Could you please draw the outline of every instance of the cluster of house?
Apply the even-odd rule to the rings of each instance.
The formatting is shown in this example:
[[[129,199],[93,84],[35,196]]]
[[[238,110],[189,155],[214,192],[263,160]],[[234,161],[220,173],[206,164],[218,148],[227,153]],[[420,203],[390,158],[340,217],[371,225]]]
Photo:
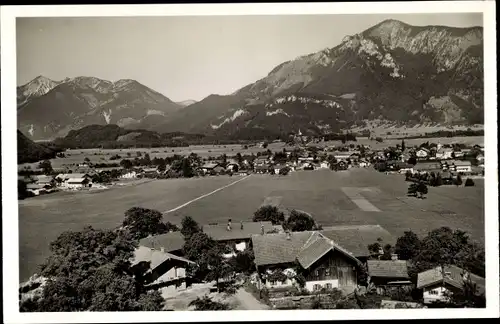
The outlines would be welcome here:
[[[480,167],[476,167],[472,165],[471,161],[465,160],[442,160],[440,161],[432,161],[418,162],[415,166],[402,161],[387,161],[386,165],[389,170],[394,170],[400,173],[405,173],[409,171],[413,174],[435,173],[439,173],[443,176],[446,175],[461,174],[468,175],[476,173],[479,174],[485,170]]]
[[[295,276],[299,271],[305,278],[305,289],[311,292],[327,289],[337,288],[347,293],[354,291],[358,286],[358,272],[366,268],[369,282],[375,286],[378,293],[383,294],[388,288],[413,286],[408,273],[406,261],[400,260],[394,253],[391,260],[383,260],[373,259],[373,255],[368,249],[369,244],[381,238],[386,243],[393,243],[394,239],[386,230],[379,226],[366,225],[360,226],[340,226],[325,228],[318,231],[291,232],[283,230],[282,226],[275,226],[268,222],[243,222],[233,225],[230,220],[227,224],[211,224],[203,226],[202,231],[216,241],[227,245],[230,251],[224,257],[232,257],[236,251],[253,250],[256,276],[255,280],[259,288],[292,287],[296,282]],[[180,232],[169,233],[148,237],[141,240],[133,258],[133,264],[151,261],[150,284],[156,287],[167,287],[174,290],[186,288],[187,275],[185,269],[192,262],[184,257],[182,250],[185,240]],[[479,289],[479,292],[484,292],[484,278],[468,273],[455,266],[431,269],[418,274],[417,287],[423,290],[424,303],[430,303],[434,301],[446,301],[447,297],[446,291],[453,292],[462,289],[464,280],[469,276]]]
[[[471,148],[466,148],[458,149],[450,147],[449,145],[445,146],[438,143],[436,147],[429,148],[421,147],[414,152],[417,158],[421,160],[443,160],[458,159],[462,158],[467,155],[473,150],[482,152],[476,155],[476,159],[479,165],[484,165],[484,147],[480,145],[475,145]]]
[[[41,175],[30,177],[19,176],[18,179],[26,183],[26,187],[27,191],[35,195],[38,195],[55,191],[57,188],[66,189],[75,189],[88,187],[92,187],[92,181],[91,176],[85,173],[69,173],[67,174],[59,174],[56,176]]]

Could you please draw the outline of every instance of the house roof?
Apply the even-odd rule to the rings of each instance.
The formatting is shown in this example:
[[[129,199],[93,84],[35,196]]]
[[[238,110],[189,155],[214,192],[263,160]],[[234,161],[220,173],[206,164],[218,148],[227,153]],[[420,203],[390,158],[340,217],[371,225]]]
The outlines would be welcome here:
[[[227,230],[227,223],[222,224],[208,225],[203,225],[203,232],[212,238],[217,241],[233,240],[244,239],[250,239],[253,234],[261,234],[261,226],[264,226],[265,233],[273,230],[273,226],[271,222],[245,222],[241,223],[232,223],[231,230]],[[241,229],[241,224],[243,224],[243,229]]]
[[[257,266],[264,265],[287,263],[294,262],[305,244],[312,234],[311,232],[292,232],[289,239],[287,239],[286,234],[280,233],[276,234],[256,235],[251,236],[255,259],[254,261]]]
[[[39,183],[48,183],[52,181],[53,179],[53,177],[45,175],[39,175],[37,176],[36,177],[36,181]]]
[[[67,181],[67,183],[82,183],[88,179],[84,178],[69,178]]]
[[[438,170],[442,169],[442,167],[440,163],[428,162],[425,162],[421,163],[417,163],[413,168],[418,171],[423,170]]]
[[[398,278],[402,278],[406,279],[409,278],[407,270],[407,262],[402,260],[368,260],[367,262],[368,274],[372,277]]]
[[[290,233],[287,239],[287,233],[270,234],[262,235],[253,235],[252,240],[256,266],[265,265],[291,263],[297,260],[305,269],[309,268],[314,263],[331,250],[337,250],[359,263],[353,254],[326,237],[317,231],[306,231],[302,232],[294,232]]]
[[[91,177],[86,173],[70,173],[66,174],[61,174],[57,176],[59,177],[60,175],[62,179],[66,179],[66,180],[71,178],[75,179],[78,178],[82,178]]]
[[[419,289],[444,282],[457,288],[463,288],[464,279],[463,278],[464,270],[456,266],[452,265],[450,266],[444,266],[444,269],[439,266],[429,270],[422,272],[418,274],[417,283],[417,288]],[[477,285],[478,293],[483,294],[485,290],[485,279],[481,277],[474,274],[469,273],[471,280]],[[448,272],[448,276],[444,275]]]
[[[338,245],[334,242],[318,232],[313,232],[312,234],[301,250],[297,256],[297,259],[303,268],[307,269],[327,253],[330,251],[337,250],[345,254],[357,262],[359,262],[352,254]]]
[[[162,246],[166,252],[171,252],[179,250],[183,248],[185,242],[185,238],[180,232],[176,231],[177,232],[171,232],[159,235],[152,236],[144,238],[139,241],[139,245],[151,248],[160,249]]]
[[[150,268],[154,269],[163,263],[168,260],[173,260],[180,261],[186,263],[194,264],[195,263],[189,260],[172,254],[167,252],[162,252],[162,251],[143,246],[139,246],[139,247],[135,249],[133,258],[132,259],[132,264],[136,264],[140,262],[150,262]]]
[[[207,169],[212,169],[220,165],[217,163],[207,163],[205,164],[200,168]]]
[[[460,167],[466,166],[470,166],[472,165],[470,161],[464,161],[456,160],[454,163],[455,166],[462,166]]]
[[[375,243],[379,237],[382,239],[383,244],[389,244],[393,245],[396,243],[396,239],[389,232],[379,225],[350,225],[346,226],[339,226],[325,227],[319,232],[328,238],[331,239],[339,245],[351,252],[357,257],[366,257],[370,255],[368,248],[368,245]]]

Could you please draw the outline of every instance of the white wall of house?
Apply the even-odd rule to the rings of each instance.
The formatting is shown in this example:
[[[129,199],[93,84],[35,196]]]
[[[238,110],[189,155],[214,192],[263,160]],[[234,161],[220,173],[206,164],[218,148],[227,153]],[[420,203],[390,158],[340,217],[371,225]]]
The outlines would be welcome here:
[[[286,281],[282,282],[281,281],[271,282],[268,279],[266,282],[266,287],[269,288],[288,287],[290,287],[294,285],[295,281],[294,279],[287,279]]]
[[[237,243],[235,246],[237,251],[244,251],[247,247],[246,242],[242,241],[244,242]]]
[[[328,279],[330,280],[312,281],[307,281],[305,287],[308,291],[312,292],[313,291],[319,287],[319,289],[324,288],[338,288],[339,286],[338,279]]]
[[[128,172],[122,175],[121,174],[121,178],[129,179],[137,177],[137,173],[134,171],[130,172]]]
[[[459,172],[471,172],[472,170],[471,166],[456,166],[456,171]]]
[[[427,151],[423,150],[419,150],[416,152],[416,156],[422,158],[424,158],[428,156],[428,155]]]
[[[83,188],[87,186],[82,183],[66,183],[66,187],[69,188],[75,189],[78,188]]]
[[[430,287],[424,288],[423,295],[424,303],[430,303],[438,301],[446,301],[448,297],[444,294],[449,290],[444,287],[438,286],[433,286],[435,287]]]

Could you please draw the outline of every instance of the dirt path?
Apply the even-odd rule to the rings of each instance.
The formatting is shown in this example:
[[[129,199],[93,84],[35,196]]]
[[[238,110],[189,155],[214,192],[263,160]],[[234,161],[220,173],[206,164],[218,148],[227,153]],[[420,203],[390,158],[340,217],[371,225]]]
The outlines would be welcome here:
[[[168,213],[173,212],[186,206],[192,203],[209,196],[219,191],[227,188],[233,185],[250,177],[252,175],[248,175],[240,179],[212,191],[208,193],[191,200],[181,205],[169,210],[163,212],[163,214],[167,214]]]
[[[264,304],[258,300],[252,295],[246,291],[242,288],[239,288],[234,297],[238,302],[239,306],[238,309],[241,310],[269,310],[270,308],[268,305]]]

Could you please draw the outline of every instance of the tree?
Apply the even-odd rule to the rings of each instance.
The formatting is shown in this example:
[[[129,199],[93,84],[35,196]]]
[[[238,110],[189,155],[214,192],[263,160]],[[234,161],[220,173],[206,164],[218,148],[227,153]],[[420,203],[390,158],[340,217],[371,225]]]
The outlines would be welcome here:
[[[467,187],[468,186],[473,186],[475,185],[474,181],[470,178],[467,178],[464,185]]]
[[[254,213],[253,221],[256,222],[265,221],[269,221],[273,223],[273,225],[275,225],[282,224],[285,220],[285,218],[284,213],[279,210],[276,206],[266,205],[261,207]]]
[[[406,147],[405,144],[405,142],[403,138],[401,145],[401,149],[404,153]]]
[[[122,224],[131,234],[135,239],[141,239],[150,235],[160,234],[167,232],[165,225],[161,223],[162,215],[159,211],[155,210],[138,207],[133,207],[125,212],[125,218]]]
[[[190,159],[183,159],[182,162],[182,167],[181,165],[183,177],[185,177],[189,178],[194,176],[194,173],[189,160]]]
[[[241,154],[241,153],[238,152],[236,155],[236,159],[239,166],[240,165],[243,163],[243,158]]]
[[[417,160],[415,156],[411,156],[408,160],[407,163],[412,165],[416,165],[417,164]]]
[[[420,242],[420,248],[412,259],[412,266],[409,271],[413,277],[420,272],[431,269],[437,266],[454,265],[480,276],[484,277],[485,271],[485,255],[483,246],[471,241],[467,233],[460,230],[452,230],[448,227],[441,227],[430,232]]]
[[[418,188],[418,184],[416,183],[411,183],[408,188],[407,195],[412,196],[417,196]]]
[[[290,168],[286,167],[282,168],[279,171],[279,175],[286,175],[290,172]]]
[[[39,163],[39,168],[41,168],[43,173],[46,175],[50,175],[53,171],[53,169],[50,160],[45,160]]]
[[[84,160],[84,162],[88,163],[89,161],[90,163],[90,159],[87,157],[85,157]]]
[[[288,219],[286,223],[286,228],[293,232],[304,231],[310,231],[314,229],[315,227],[315,222],[313,218],[309,215],[303,212],[292,210]]]
[[[26,182],[22,181],[23,180],[18,180],[18,199],[21,200],[22,200],[30,196],[29,192],[27,190],[27,186]]]
[[[142,155],[143,154],[139,151],[137,151],[136,154],[137,157],[141,157]]]
[[[181,232],[186,239],[189,239],[192,235],[196,233],[201,232],[201,229],[197,222],[189,216],[186,216],[182,219],[181,224]]]
[[[389,244],[387,244],[383,246],[383,253],[380,257],[380,260],[390,260],[392,259],[393,247]]]
[[[265,141],[262,145],[262,146],[265,150],[268,146],[268,143],[266,142]]]
[[[158,292],[147,293],[145,288],[140,280],[134,276],[129,260],[135,247],[134,242],[118,231],[95,230],[91,227],[87,227],[82,231],[78,232],[68,231],[64,232],[54,241],[50,245],[51,254],[40,267],[41,275],[49,279],[43,289],[41,298],[34,300],[27,300],[21,304],[21,310],[44,312],[77,311],[132,311],[151,310],[158,311],[162,309],[163,299]]]
[[[131,161],[127,159],[123,159],[120,163],[120,165],[123,169],[127,169],[127,170],[132,168],[133,166],[133,165]]]
[[[378,258],[379,254],[380,256],[380,251],[382,248],[379,242],[375,242],[375,243],[368,245],[368,250],[372,258]]]
[[[234,257],[230,258],[229,262],[230,262],[235,272],[239,273],[243,273],[249,275],[255,271],[254,254],[252,249],[247,249],[243,251],[238,251]]]
[[[198,297],[194,300],[190,302],[189,306],[194,306],[195,310],[202,311],[210,311],[225,310],[229,310],[230,308],[228,304],[223,303],[214,301],[207,296],[206,295],[202,298]]]
[[[417,254],[420,249],[420,241],[418,237],[414,232],[410,231],[405,231],[403,236],[398,238],[395,247],[395,252],[398,256],[399,259],[404,260],[410,260]]]
[[[150,156],[147,152],[144,156],[143,160],[143,164],[147,166],[151,165],[151,161]]]
[[[330,166],[330,169],[334,170],[334,166],[337,162],[337,160],[334,155],[328,155],[327,158],[327,160]]]
[[[455,184],[457,187],[462,185],[463,182],[460,174],[458,174],[455,180]]]

